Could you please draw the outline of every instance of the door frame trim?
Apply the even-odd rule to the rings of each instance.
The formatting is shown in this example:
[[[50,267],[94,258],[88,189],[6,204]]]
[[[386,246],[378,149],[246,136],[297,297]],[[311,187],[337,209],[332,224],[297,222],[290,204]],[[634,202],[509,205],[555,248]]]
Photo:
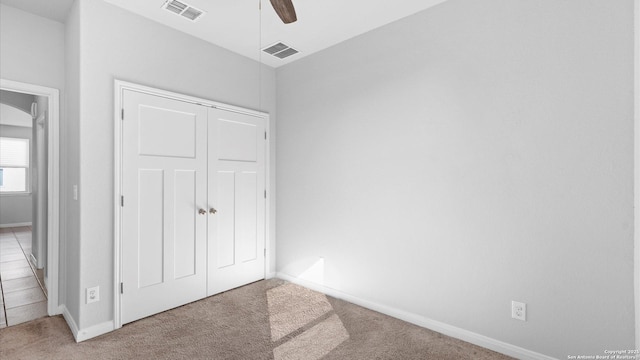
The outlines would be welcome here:
[[[640,349],[640,0],[635,0],[634,3],[634,166],[634,241],[634,273],[635,315],[635,345],[636,349]]]
[[[114,83],[114,191],[113,195],[114,215],[114,278],[113,288],[114,296],[114,329],[122,328],[120,284],[122,280],[121,245],[122,238],[121,229],[121,218],[122,214],[120,202],[122,187],[122,128],[121,117],[123,106],[123,95],[125,90],[133,91],[166,98],[239,113],[264,119],[267,133],[265,144],[265,185],[268,195],[265,201],[265,244],[266,252],[264,273],[266,277],[270,276],[269,270],[271,266],[270,256],[275,249],[271,249],[270,242],[271,221],[272,215],[270,211],[271,197],[270,168],[270,144],[271,136],[269,136],[270,122],[270,117],[268,113],[178,93],[121,80],[115,78]]]
[[[60,146],[60,97],[58,89],[0,78],[0,89],[4,90],[48,97],[48,117],[49,125],[47,155],[47,172],[48,178],[47,187],[48,191],[47,198],[47,281],[47,312],[50,317],[62,313],[62,308],[59,301],[59,277],[60,271],[59,252],[60,244],[59,240],[60,232],[60,160],[59,156]]]

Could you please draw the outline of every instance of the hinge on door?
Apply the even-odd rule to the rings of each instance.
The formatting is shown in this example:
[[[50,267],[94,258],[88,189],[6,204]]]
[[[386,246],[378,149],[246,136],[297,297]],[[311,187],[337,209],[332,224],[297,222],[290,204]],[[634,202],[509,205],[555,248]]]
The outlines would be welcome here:
[[[265,141],[267,138],[267,133],[265,130],[264,137]]]
[[[264,248],[264,257],[266,257],[266,248]]]
[[[123,284],[121,281],[120,286],[120,293],[123,294]]]
[[[124,196],[121,196],[121,207],[125,206],[124,205]]]
[[[121,120],[124,120],[124,110],[122,107],[121,112]]]
[[[265,188],[264,193],[264,197],[266,200],[267,197],[267,193]]]

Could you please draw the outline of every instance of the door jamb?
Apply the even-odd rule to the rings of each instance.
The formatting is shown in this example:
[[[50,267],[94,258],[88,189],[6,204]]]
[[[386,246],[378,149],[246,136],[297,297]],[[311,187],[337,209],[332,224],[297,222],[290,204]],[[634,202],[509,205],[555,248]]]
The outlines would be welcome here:
[[[635,314],[635,348],[640,350],[640,0],[635,0],[634,3],[634,166],[634,231],[634,272]],[[637,357],[640,358],[640,353]]]
[[[121,220],[122,213],[121,208],[122,178],[122,123],[123,95],[125,90],[129,90],[200,105],[240,113],[265,119],[265,129],[269,134],[270,124],[270,117],[268,113],[249,109],[173,92],[115,79],[114,84],[114,192],[113,196],[114,202],[114,275],[114,329],[122,328],[121,310],[121,287],[122,276],[121,251],[122,247]],[[270,275],[269,270],[271,266],[270,255],[275,249],[271,249],[270,242],[271,221],[270,206],[271,199],[270,168],[270,136],[266,136],[265,149],[265,187],[268,194],[265,204],[265,246],[266,252],[264,273],[266,278]]]
[[[47,197],[47,274],[48,280],[47,312],[49,316],[57,315],[63,313],[59,301],[59,280],[60,268],[59,257],[60,199],[59,195],[60,187],[59,175],[60,165],[59,159],[60,103],[59,90],[34,84],[24,83],[0,78],[0,89],[10,91],[48,97],[48,122],[49,120],[47,165],[48,179],[47,188],[48,192]]]

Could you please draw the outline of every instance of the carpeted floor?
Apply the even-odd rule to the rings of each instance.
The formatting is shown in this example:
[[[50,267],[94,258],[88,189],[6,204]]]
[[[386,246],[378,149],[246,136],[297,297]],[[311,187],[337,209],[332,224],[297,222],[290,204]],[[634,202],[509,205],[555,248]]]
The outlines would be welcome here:
[[[303,360],[358,359],[509,359],[509,357],[476,346],[307,289],[278,279],[272,279],[255,283],[134,322],[116,331],[78,344],[61,316],[46,318],[0,330],[0,359],[244,359]]]

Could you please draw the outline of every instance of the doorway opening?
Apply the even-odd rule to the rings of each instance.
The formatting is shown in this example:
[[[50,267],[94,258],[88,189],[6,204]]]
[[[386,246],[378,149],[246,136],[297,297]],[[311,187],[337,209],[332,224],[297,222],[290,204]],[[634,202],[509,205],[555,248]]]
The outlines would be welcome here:
[[[0,245],[12,251],[4,251],[0,263],[3,281],[18,280],[10,283],[9,289],[4,289],[6,293],[2,305],[4,325],[12,325],[16,322],[25,320],[25,316],[11,319],[9,310],[20,307],[36,316],[60,314],[59,297],[59,147],[59,90],[48,87],[0,79],[0,106],[3,112],[13,112],[12,116],[4,116],[0,128],[0,137],[3,153],[0,165],[0,196],[2,200],[0,212]],[[35,299],[40,301],[22,304],[20,299]],[[11,119],[16,119],[16,123],[10,123]],[[43,291],[42,297],[36,291]]]

